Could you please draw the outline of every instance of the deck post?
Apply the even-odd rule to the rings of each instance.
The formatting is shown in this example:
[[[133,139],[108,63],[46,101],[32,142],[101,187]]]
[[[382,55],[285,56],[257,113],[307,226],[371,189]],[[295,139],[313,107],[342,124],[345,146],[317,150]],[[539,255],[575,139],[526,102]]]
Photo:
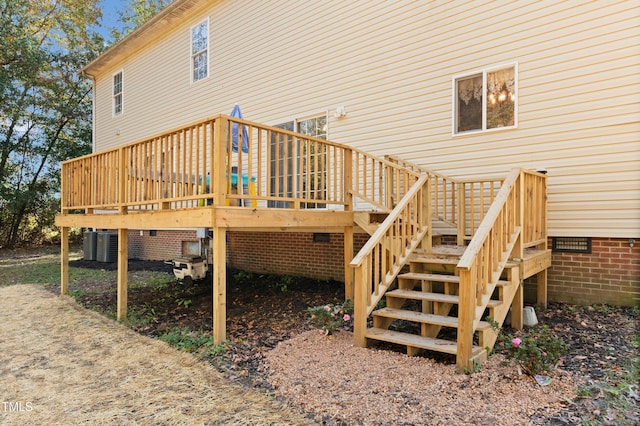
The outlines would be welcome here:
[[[542,309],[546,309],[548,304],[547,293],[547,269],[545,269],[536,274],[537,284],[537,303]]]
[[[370,282],[366,277],[370,267],[369,261],[367,257],[362,260],[362,264],[355,269],[354,307],[354,315],[353,319],[354,323],[354,344],[359,347],[366,347],[367,344],[365,334],[366,334],[367,316],[367,306],[365,289],[366,283]]]
[[[421,243],[421,247],[426,251],[431,251],[433,246],[433,238],[432,215],[432,206],[431,199],[432,201],[431,186],[431,176],[427,175],[428,177],[422,189],[421,204],[421,226],[427,226],[428,231],[425,237]]]
[[[128,291],[128,229],[124,228],[118,228],[118,249],[117,272],[117,319],[122,320],[126,319],[127,313]]]
[[[466,229],[465,192],[465,186],[464,182],[456,182],[456,192],[457,198],[456,203],[458,211],[457,210],[457,215],[455,215],[457,222],[457,246],[464,246],[465,244]],[[471,235],[474,233],[472,228]]]
[[[458,268],[460,277],[459,292],[459,303],[457,341],[456,368],[460,371],[464,371],[472,367],[472,354],[473,336],[474,332],[473,327],[473,323],[475,315],[476,299],[476,283],[472,281],[472,278],[478,275],[465,268]],[[478,268],[475,264],[473,268]]]
[[[349,226],[344,228],[344,271],[345,299],[351,298],[353,301],[355,296],[354,291],[354,269],[349,265],[354,256],[354,244],[353,240],[354,236],[354,226]],[[344,158],[343,185],[344,191],[343,196],[345,203],[344,211],[353,211],[352,180],[352,169],[353,159],[351,150],[347,149],[344,152]]]
[[[215,344],[223,343],[226,339],[226,228],[215,226],[213,229],[213,272],[212,276],[213,286],[213,335]]]
[[[353,252],[354,242],[354,233],[353,226],[346,226],[344,229],[344,271],[345,299],[354,299],[354,286],[353,275],[354,273],[353,268],[350,267],[350,263],[354,256]]]
[[[62,227],[61,230],[61,282],[60,295],[69,295],[69,227]]]
[[[516,285],[517,287],[511,306],[511,328],[518,330],[522,330],[524,321],[524,283],[521,272],[522,267],[517,267],[510,270],[508,279],[511,281],[511,285]]]

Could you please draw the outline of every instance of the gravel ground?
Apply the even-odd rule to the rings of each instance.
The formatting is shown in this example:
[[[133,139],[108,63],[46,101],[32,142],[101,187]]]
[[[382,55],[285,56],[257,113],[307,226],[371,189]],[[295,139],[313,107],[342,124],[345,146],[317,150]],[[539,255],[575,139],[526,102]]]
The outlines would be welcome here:
[[[408,356],[390,351],[354,347],[352,333],[343,331],[329,337],[311,330],[281,343],[266,355],[266,362],[272,372],[271,381],[279,398],[300,407],[328,425],[517,425],[532,423],[532,417],[552,417],[561,411],[567,400],[575,398],[573,377],[566,372],[557,371],[549,385],[540,387],[530,376],[519,375],[514,365],[504,365],[504,358],[500,355],[492,356],[482,367],[480,372],[470,375],[456,373],[454,365],[440,363],[428,358]]]

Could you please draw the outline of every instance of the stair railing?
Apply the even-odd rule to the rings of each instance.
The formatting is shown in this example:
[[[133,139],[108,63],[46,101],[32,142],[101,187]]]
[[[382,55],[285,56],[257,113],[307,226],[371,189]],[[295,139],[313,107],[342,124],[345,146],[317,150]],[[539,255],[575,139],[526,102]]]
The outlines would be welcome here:
[[[472,238],[482,219],[488,210],[503,182],[503,178],[463,179],[452,178],[392,155],[386,155],[386,159],[416,173],[427,174],[431,176],[432,211],[433,217],[454,228],[458,237],[457,245],[463,245]]]
[[[490,208],[464,253],[457,266],[457,271],[460,276],[457,348],[457,367],[461,370],[472,367],[473,358],[472,349],[474,333],[495,287],[509,258],[514,257],[522,258],[524,247],[539,244],[541,240],[546,239],[546,214],[546,177],[541,174],[521,169],[513,169],[508,175]]]
[[[428,245],[427,236],[431,227],[431,214],[430,210],[431,190],[429,175],[422,175],[417,181],[407,192],[352,261],[350,265],[355,270],[354,301],[354,332],[355,344],[363,347],[367,345],[365,336],[367,318],[390,287],[413,251],[417,247],[425,240]]]

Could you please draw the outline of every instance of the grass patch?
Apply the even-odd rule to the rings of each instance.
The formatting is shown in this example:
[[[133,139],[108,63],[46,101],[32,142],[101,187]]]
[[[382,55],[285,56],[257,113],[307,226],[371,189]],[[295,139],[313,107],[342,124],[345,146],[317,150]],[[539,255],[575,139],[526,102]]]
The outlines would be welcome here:
[[[205,357],[215,356],[224,352],[229,342],[225,342],[216,345],[210,332],[206,332],[201,330],[197,331],[193,331],[186,327],[176,327],[165,333],[160,335],[159,339],[178,349],[191,353],[198,354]]]

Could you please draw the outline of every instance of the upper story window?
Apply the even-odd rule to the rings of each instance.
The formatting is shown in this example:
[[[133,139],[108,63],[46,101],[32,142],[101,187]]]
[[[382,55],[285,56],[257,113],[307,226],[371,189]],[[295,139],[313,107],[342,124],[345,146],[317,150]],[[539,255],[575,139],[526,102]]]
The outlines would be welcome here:
[[[208,27],[209,22],[207,19],[191,29],[191,57],[192,81],[196,82],[205,78],[208,76],[208,44],[209,46]]]
[[[118,115],[122,113],[123,109],[123,75],[122,71],[121,71],[113,75],[113,116]]]
[[[458,134],[504,128],[513,128],[517,126],[517,104],[516,100],[517,86],[517,65],[513,64],[480,71],[467,75],[454,77],[453,81],[454,101],[453,133]]]

